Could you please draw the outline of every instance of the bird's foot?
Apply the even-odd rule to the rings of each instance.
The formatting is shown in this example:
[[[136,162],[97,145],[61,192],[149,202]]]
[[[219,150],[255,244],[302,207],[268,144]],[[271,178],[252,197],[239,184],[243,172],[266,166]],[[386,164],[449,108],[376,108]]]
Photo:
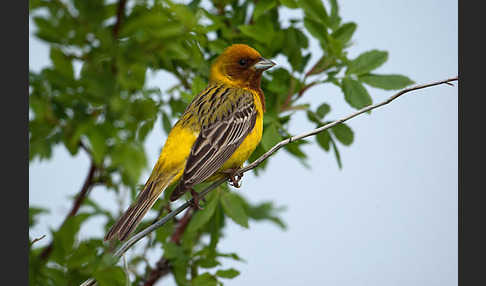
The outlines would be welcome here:
[[[240,188],[241,184],[240,183],[241,178],[242,180],[243,174],[238,172],[239,168],[232,168],[234,169],[229,169],[222,172],[228,175],[228,179],[231,185],[236,188]]]
[[[196,209],[201,210],[204,209],[200,206],[199,201],[199,193],[197,192],[192,188],[191,187],[190,192],[191,194],[193,199],[190,201],[193,208]],[[203,199],[204,201],[204,198]]]

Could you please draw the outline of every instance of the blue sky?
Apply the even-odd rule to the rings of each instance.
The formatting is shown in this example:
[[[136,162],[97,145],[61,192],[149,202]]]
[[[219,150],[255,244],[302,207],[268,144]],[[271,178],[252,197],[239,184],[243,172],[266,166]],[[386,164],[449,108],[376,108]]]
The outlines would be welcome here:
[[[271,160],[263,176],[245,175],[240,192],[252,202],[271,201],[288,208],[281,214],[289,229],[284,232],[271,223],[251,223],[248,230],[230,222],[220,246],[221,251],[236,252],[245,259],[246,263],[226,261],[223,266],[239,269],[242,274],[227,285],[407,285],[457,285],[458,109],[458,88],[443,85],[410,93],[384,107],[348,121],[355,133],[355,141],[350,147],[340,146],[343,168],[339,169],[332,153],[326,153],[314,144],[305,148],[311,169],[307,169],[283,151],[279,151]],[[458,72],[458,48],[457,1],[434,0],[354,1],[339,1],[342,20],[359,23],[349,55],[354,57],[365,51],[378,48],[389,52],[388,62],[378,69],[378,73],[400,73],[408,76],[418,84],[456,76]],[[39,225],[29,231],[30,237],[48,236],[41,243],[49,242],[49,228],[58,227],[70,207],[69,198],[79,191],[89,165],[87,156],[70,157],[64,147],[57,147],[52,161],[31,163],[29,167],[29,204],[51,208],[51,214],[42,216]],[[354,111],[344,101],[340,90],[332,86],[311,88],[304,96],[314,107],[326,100],[332,107],[330,118],[337,119]],[[48,48],[31,35],[29,39],[29,69],[37,71],[49,63]],[[166,137],[158,122],[146,143],[150,167],[154,164]],[[93,188],[91,198],[104,201],[113,212],[118,211],[116,199],[99,188]],[[290,126],[290,132],[297,134],[314,128],[301,113]],[[102,235],[101,220],[93,219],[82,228],[83,236]],[[163,72],[150,76],[149,85],[165,89],[172,81]],[[393,94],[389,91],[369,89],[375,103]],[[164,279],[163,285],[175,285],[171,277]],[[160,250],[149,258],[153,261],[162,254]],[[311,48],[317,50],[317,44],[313,42]],[[140,181],[148,177],[148,169]],[[276,58],[278,64],[287,65]]]

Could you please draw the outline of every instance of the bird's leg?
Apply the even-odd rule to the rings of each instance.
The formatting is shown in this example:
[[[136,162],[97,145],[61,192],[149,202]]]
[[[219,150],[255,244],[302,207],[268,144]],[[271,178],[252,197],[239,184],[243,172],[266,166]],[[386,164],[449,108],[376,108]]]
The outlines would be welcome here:
[[[228,169],[223,171],[223,173],[227,174],[230,182],[233,187],[238,188],[241,186],[240,183],[239,183],[243,176],[243,173],[240,173],[238,172],[239,168],[231,168],[233,169]]]
[[[193,200],[192,199],[191,205],[196,209],[201,210],[204,209],[200,206],[199,201],[199,193],[198,193],[192,188],[190,188],[190,192],[192,196]]]

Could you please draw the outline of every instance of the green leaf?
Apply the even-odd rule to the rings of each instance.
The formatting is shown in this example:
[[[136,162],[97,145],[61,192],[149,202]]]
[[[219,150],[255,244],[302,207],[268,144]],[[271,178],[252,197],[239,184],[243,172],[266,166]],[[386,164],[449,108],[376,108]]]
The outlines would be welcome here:
[[[261,142],[264,149],[267,151],[271,148],[276,144],[282,140],[282,138],[279,133],[276,124],[270,124],[264,128],[264,131]]]
[[[241,200],[237,196],[237,195],[231,192],[226,191],[221,194],[221,203],[225,214],[229,216],[232,220],[243,227],[248,228],[248,217],[242,204],[241,205]]]
[[[329,145],[331,140],[331,138],[329,133],[326,129],[326,131],[323,131],[317,134],[316,135],[316,140],[319,145],[326,151],[329,151],[330,147]]]
[[[74,71],[72,63],[72,61],[66,56],[64,54],[61,50],[57,48],[51,47],[50,52],[50,57],[55,68],[58,71],[63,75],[69,78],[73,78],[74,76]]]
[[[146,65],[141,63],[129,64],[123,63],[125,64],[119,63],[120,70],[117,74],[117,79],[124,89],[142,89],[145,83],[147,67]]]
[[[69,258],[67,263],[68,267],[73,268],[71,269],[83,267],[83,265],[86,265],[91,262],[95,259],[97,259],[96,254],[96,250],[102,246],[101,240],[93,239],[88,239],[90,240],[83,241],[77,246],[75,252]]]
[[[331,131],[342,144],[347,146],[351,145],[354,139],[354,134],[351,128],[347,125],[343,123],[341,123],[331,128]]]
[[[327,34],[327,30],[325,26],[325,25],[320,22],[308,17],[304,17],[304,26],[309,33],[317,39],[319,40],[322,45],[326,46],[328,41],[326,36]]]
[[[248,25],[244,26],[242,24],[242,26],[238,26],[238,28],[244,35],[254,39],[260,42],[265,44],[269,44],[271,37],[265,36],[266,33],[262,33],[260,28],[257,27],[252,25]]]
[[[192,282],[191,285],[194,286],[216,286],[218,285],[217,280],[214,276],[209,273],[204,273],[202,274],[197,276],[190,282]]]
[[[36,217],[41,214],[43,213],[47,213],[50,212],[46,209],[37,207],[29,207],[29,228],[33,226],[37,223]]]
[[[217,259],[211,258],[205,258],[207,259],[202,259],[197,261],[198,266],[202,268],[207,268],[205,269],[213,268],[221,264],[221,263],[216,260]]]
[[[309,167],[305,162],[306,161],[303,160],[307,158],[307,154],[303,151],[302,152],[301,145],[309,144],[308,143],[308,141],[302,140],[297,140],[299,141],[295,141],[288,144],[284,147],[286,151],[287,151],[294,156],[302,160],[300,161],[305,164],[304,165],[304,166]]]
[[[286,94],[288,91],[290,87],[291,76],[287,70],[282,68],[277,68],[274,70],[270,70],[269,74],[271,74],[272,78],[272,79],[268,84],[266,90],[268,89],[277,94]]]
[[[216,248],[219,241],[222,235],[221,234],[224,224],[225,216],[221,204],[216,207],[215,213],[212,218],[209,224],[210,240],[209,246],[208,246],[211,252],[217,251],[216,250]]]
[[[256,3],[253,14],[254,20],[257,20],[260,16],[264,14],[268,11],[276,6],[277,2],[277,0],[260,0]]]
[[[337,1],[338,0],[329,0],[329,1],[331,5],[331,9],[330,20],[331,28],[334,29],[338,26],[341,20],[341,19],[339,16],[339,7]]]
[[[164,244],[163,245],[164,253],[164,257],[166,257],[168,259],[175,259],[182,258],[186,256],[182,247],[172,242],[168,242]]]
[[[326,25],[327,26],[329,26],[330,22],[329,21],[329,17],[322,1],[323,0],[297,0],[298,5],[304,10],[306,16],[308,16],[314,20],[322,23]]]
[[[186,103],[183,100],[179,99],[174,99],[173,97],[169,100],[169,104],[171,109],[171,113],[173,117],[180,116],[184,111],[186,107]]]
[[[191,12],[191,11],[186,5],[180,4],[171,4],[173,5],[169,5],[169,9],[173,12],[177,21],[182,23],[187,29],[192,30],[194,26],[198,25],[197,24],[197,19],[195,14]]]
[[[75,239],[78,232],[83,222],[90,217],[90,214],[84,213],[80,213],[76,215],[68,218],[57,231],[53,234],[54,238],[53,239],[56,246],[54,249],[53,254],[54,259],[59,262],[65,260],[68,254],[70,254],[74,247]]]
[[[293,27],[290,27],[282,32],[285,34],[283,49],[283,51],[292,67],[296,71],[301,71],[305,64],[302,54],[301,48],[306,48],[308,45],[308,41],[305,35],[300,30]]]
[[[122,179],[125,184],[132,185],[136,184],[141,174],[143,168],[146,165],[147,161],[143,146],[134,142],[118,142],[114,147],[111,153],[111,157],[112,161],[110,165],[115,166],[121,170],[122,175]]]
[[[96,128],[93,128],[89,130],[87,135],[90,142],[91,148],[92,153],[95,163],[100,164],[102,161],[107,150],[106,139],[105,135],[103,133],[100,129]]]
[[[191,100],[205,88],[207,84],[207,82],[200,77],[198,76],[196,76],[193,81],[192,84],[191,90],[192,92],[192,96]]]
[[[221,39],[216,39],[216,40],[209,42],[208,46],[211,51],[212,52],[216,54],[221,54],[228,45],[228,43]]]
[[[99,286],[125,286],[126,284],[125,278],[126,276],[124,272],[121,267],[113,266],[108,266],[97,270],[93,275],[94,279],[96,279],[97,282]]]
[[[234,260],[239,261],[245,262],[245,260],[237,255],[236,253],[217,253],[217,256],[222,257],[230,258]]]
[[[37,16],[33,18],[33,19],[36,25],[37,30],[35,35],[39,38],[51,43],[59,43],[63,42],[63,35],[59,32],[58,27],[57,27],[52,23],[53,21],[40,16]]]
[[[157,37],[163,38],[170,37],[177,33],[177,29],[171,26],[167,29],[169,26],[166,18],[161,16],[159,13],[156,13],[145,11],[145,13],[139,13],[138,15],[130,17],[122,26],[121,24],[121,29],[119,33],[122,38],[130,37],[138,34],[139,38],[143,35],[139,32],[147,29],[153,29],[157,28],[157,33],[153,35]],[[179,33],[183,32],[181,23],[176,23],[180,26]]]
[[[327,103],[322,103],[317,109],[315,113],[321,119],[322,119],[330,112],[331,108]]]
[[[361,54],[355,59],[350,62],[347,69],[346,74],[355,74],[359,75],[367,73],[379,67],[387,61],[388,56],[388,52],[384,51],[375,50],[371,50]]]
[[[414,84],[414,81],[405,76],[396,74],[383,75],[375,74],[366,74],[359,76],[359,80],[371,86],[387,90],[395,90],[404,88],[409,85]]]
[[[279,0],[281,4],[291,9],[295,9],[299,7],[296,1],[297,0]]]
[[[248,216],[254,220],[268,220],[276,224],[284,230],[286,229],[286,224],[276,215],[281,211],[285,210],[285,207],[275,207],[272,202],[264,202],[257,205],[251,205],[247,203],[245,205],[246,212],[248,213]],[[239,260],[241,259],[236,259]]]
[[[336,31],[333,32],[332,37],[338,40],[344,44],[348,43],[349,41],[352,37],[357,27],[357,25],[353,22],[347,22],[349,23],[345,23],[339,27]]]
[[[342,89],[344,93],[346,101],[354,108],[359,109],[372,104],[372,99],[368,93],[365,87],[359,82],[355,80],[348,77],[345,77],[342,81]]]
[[[75,155],[79,148],[82,135],[86,133],[93,127],[93,123],[89,121],[85,122],[73,121],[66,125],[63,135],[64,143],[65,147],[67,148],[71,155]]]
[[[155,123],[155,120],[153,120],[149,119],[142,123],[138,129],[138,138],[140,141],[144,141],[146,138],[146,137],[152,129]]]
[[[341,159],[338,148],[337,147],[335,142],[333,141],[335,140],[331,140],[331,142],[333,149],[338,165],[339,168],[342,169],[342,164]]]
[[[174,227],[174,223],[171,219],[171,221],[169,221],[161,227],[156,230],[156,240],[160,242],[165,242],[168,237],[173,233]]]
[[[239,271],[234,269],[235,268],[229,268],[231,269],[223,270],[218,270],[216,273],[216,275],[220,277],[225,278],[231,279],[234,278],[240,274],[240,272]]]
[[[201,228],[210,220],[214,213],[219,200],[220,195],[219,194],[219,190],[215,190],[212,194],[208,199],[208,204],[204,206],[205,207],[201,210],[196,212],[192,218],[186,230],[186,233],[193,233]]]
[[[336,64],[336,58],[332,56],[322,56],[316,63],[306,74],[306,76],[308,76],[322,73],[324,71],[332,67]],[[328,76],[329,78],[329,73]]]
[[[267,45],[270,45],[272,41],[274,35],[274,31],[270,17],[259,17],[253,25],[239,25],[238,28],[243,34],[257,41]]]
[[[162,112],[162,125],[164,130],[166,134],[170,134],[169,133],[171,130],[172,129],[171,122],[168,116],[165,112]]]

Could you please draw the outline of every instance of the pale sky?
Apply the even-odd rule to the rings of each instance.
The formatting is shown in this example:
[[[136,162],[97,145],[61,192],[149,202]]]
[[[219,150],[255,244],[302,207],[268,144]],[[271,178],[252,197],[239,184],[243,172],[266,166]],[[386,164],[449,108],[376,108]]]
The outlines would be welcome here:
[[[242,273],[225,285],[399,285],[448,286],[457,285],[458,188],[458,91],[457,87],[438,86],[409,93],[388,105],[348,121],[355,134],[355,141],[350,147],[340,146],[343,169],[339,169],[333,154],[324,152],[315,144],[305,146],[311,169],[307,169],[283,150],[274,155],[262,176],[246,174],[238,191],[252,202],[272,201],[288,208],[281,216],[289,228],[285,232],[270,223],[250,223],[250,229],[245,229],[230,221],[218,249],[223,252],[237,252],[247,263],[224,261],[223,268],[234,267]],[[434,0],[354,1],[340,1],[340,13],[344,21],[353,21],[359,24],[349,56],[354,57],[367,50],[376,49],[389,51],[389,60],[375,72],[384,74],[397,73],[407,75],[418,84],[454,77],[458,72],[458,48],[457,1]],[[87,156],[70,157],[65,148],[58,146],[51,161],[29,164],[29,205],[51,208],[51,213],[40,217],[39,225],[28,232],[31,237],[47,236],[40,244],[50,242],[49,228],[57,228],[72,205],[69,198],[78,192],[86,175],[89,163]],[[321,86],[310,89],[304,96],[314,107],[325,101],[333,107],[329,118],[337,119],[355,111],[344,102],[342,92],[334,86]],[[45,44],[29,36],[29,69],[37,71],[49,63],[48,50]],[[158,122],[146,143],[150,169],[153,165],[166,138]],[[89,194],[93,199],[104,202],[113,211],[118,210],[114,196],[97,187]],[[306,119],[304,114],[298,114],[290,127],[291,133],[296,134],[315,128]],[[102,236],[101,220],[94,218],[81,229],[83,239],[92,235]],[[163,72],[150,77],[148,84],[165,90],[171,81]],[[370,88],[369,92],[376,103],[394,93]],[[176,285],[170,276],[159,285]],[[153,262],[162,254],[160,249],[149,258]],[[278,56],[275,60],[280,65],[287,65]],[[142,184],[148,175],[148,168],[140,180]],[[317,50],[317,44],[313,42],[312,50]]]

